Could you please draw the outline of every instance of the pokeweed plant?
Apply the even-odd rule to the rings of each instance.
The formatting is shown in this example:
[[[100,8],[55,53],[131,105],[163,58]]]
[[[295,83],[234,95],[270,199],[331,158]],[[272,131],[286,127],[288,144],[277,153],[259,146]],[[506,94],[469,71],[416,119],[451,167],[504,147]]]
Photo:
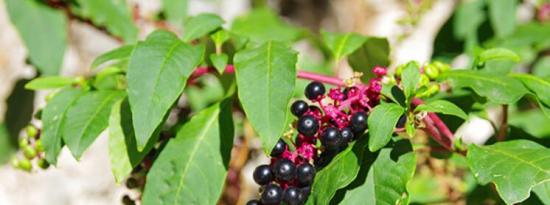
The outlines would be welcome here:
[[[246,204],[390,204],[435,203],[421,192],[431,178],[452,177],[465,181],[461,188],[446,185],[470,202],[481,202],[491,197],[491,193],[477,193],[484,188],[495,191],[500,198],[496,203],[516,204],[527,200],[550,204],[550,150],[546,131],[529,125],[550,121],[550,81],[548,72],[541,68],[518,72],[513,69],[517,64],[549,62],[546,53],[550,46],[550,24],[539,22],[517,25],[494,20],[508,14],[500,12],[516,5],[515,1],[473,1],[461,4],[452,20],[458,26],[455,34],[472,62],[461,68],[452,68],[444,49],[436,48],[433,62],[409,62],[389,69],[389,43],[385,38],[365,36],[353,33],[322,32],[317,35],[287,24],[268,9],[261,8],[235,20],[229,28],[224,27],[224,20],[213,14],[201,14],[182,21],[184,33],[177,33],[167,28],[154,31],[141,41],[135,41],[137,32],[127,11],[105,19],[106,8],[123,8],[111,1],[35,1],[7,0],[8,11],[29,49],[30,60],[43,75],[27,83],[24,87],[31,90],[50,90],[46,104],[35,115],[42,125],[30,124],[19,141],[22,156],[12,161],[14,166],[30,172],[35,165],[44,169],[56,164],[61,149],[66,146],[78,160],[103,131],[108,133],[112,171],[115,179],[141,191],[139,198],[124,197],[124,203],[159,204],[217,204],[226,186],[234,142],[243,135],[244,123],[252,127],[270,161],[255,168],[251,177],[261,187],[256,197]],[[101,55],[90,65],[92,75],[73,77],[56,76],[62,59],[55,48],[49,56],[38,50],[56,43],[65,46],[66,33],[51,27],[64,27],[66,18],[57,9],[62,8],[105,29],[112,35],[124,40],[126,44]],[[474,116],[485,118],[499,106],[503,114],[501,123],[494,125],[494,137],[485,144],[467,144],[465,138],[452,132]],[[318,43],[326,61],[319,65],[304,63],[308,53],[298,53],[291,45],[300,40]],[[488,12],[496,36],[481,44],[476,32],[482,24],[466,20],[478,15],[485,20],[484,12]],[[34,40],[29,36],[37,31],[28,26],[28,22],[44,17],[55,23],[47,30],[53,41]],[[329,67],[346,60],[355,72],[349,80],[332,77]],[[19,16],[18,10],[35,9],[37,15]],[[526,113],[540,113],[540,122],[532,122]],[[168,20],[180,21],[175,11],[167,10]]]

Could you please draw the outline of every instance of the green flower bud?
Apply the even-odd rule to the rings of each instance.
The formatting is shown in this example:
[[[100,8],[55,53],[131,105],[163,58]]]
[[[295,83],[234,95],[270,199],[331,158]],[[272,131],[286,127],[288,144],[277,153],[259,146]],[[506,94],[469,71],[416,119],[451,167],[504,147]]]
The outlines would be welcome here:
[[[24,156],[28,159],[33,159],[37,154],[36,150],[32,147],[30,146],[26,146],[28,147],[23,148],[23,152]]]
[[[435,61],[431,63],[441,71],[439,72],[445,72],[450,70],[451,69],[450,65],[439,61]]]
[[[33,138],[35,138],[36,137],[38,133],[38,129],[32,125],[28,125],[25,129],[28,137]]]
[[[432,84],[428,87],[427,93],[428,91],[428,96],[429,96],[433,95],[439,92],[440,91],[440,87],[439,84],[434,84],[436,83]]]
[[[29,143],[27,139],[26,138],[22,138],[19,140],[19,144],[18,144],[20,149],[24,149],[25,147],[29,147]]]
[[[431,82],[430,81],[429,77],[425,74],[421,74],[420,79],[420,87],[429,86],[427,85]]]
[[[395,75],[400,78],[403,71],[406,66],[406,64],[401,64],[403,65],[399,65],[397,68],[396,66]]]
[[[19,160],[16,158],[14,157],[12,158],[10,164],[11,162],[12,167],[17,168],[19,167]]]
[[[37,152],[43,152],[44,150],[44,148],[40,139],[36,141],[35,144],[35,148]]]
[[[440,73],[438,68],[432,64],[429,64],[424,67],[424,73],[427,74],[430,79],[436,79],[439,75]]]
[[[30,161],[30,160],[27,159],[23,159],[19,161],[18,168],[24,171],[30,172],[32,169],[32,165]]]
[[[50,165],[45,159],[39,159],[37,163],[39,167],[43,169],[47,169]]]

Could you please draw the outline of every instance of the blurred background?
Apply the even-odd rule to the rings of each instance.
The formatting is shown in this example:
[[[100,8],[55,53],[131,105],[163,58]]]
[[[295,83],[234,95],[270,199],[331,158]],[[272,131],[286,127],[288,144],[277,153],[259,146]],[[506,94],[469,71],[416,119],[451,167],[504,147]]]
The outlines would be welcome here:
[[[57,167],[36,171],[31,174],[16,170],[6,163],[14,148],[13,139],[29,121],[33,112],[44,105],[45,92],[32,92],[24,89],[23,84],[36,75],[36,71],[30,63],[27,50],[6,9],[6,0],[0,0],[0,122],[4,122],[0,128],[0,161],[5,164],[0,166],[0,205],[66,205],[121,204],[124,195],[137,195],[134,191],[127,188],[126,183],[116,184],[111,172],[108,148],[108,137],[103,133],[78,162],[72,157],[67,149],[62,150]],[[434,55],[434,48],[451,48],[454,41],[444,39],[452,34],[441,33],[444,28],[462,3],[471,1],[447,0],[270,0],[266,1],[252,0],[181,0],[181,5],[186,13],[181,15],[194,15],[205,12],[219,14],[226,22],[225,27],[229,27],[233,20],[259,7],[269,7],[287,23],[317,33],[322,30],[337,32],[354,32],[370,36],[387,37],[391,50],[390,68],[410,60],[416,60],[422,63],[430,61]],[[86,21],[76,18],[67,21],[67,45],[61,67],[63,75],[78,76],[91,74],[90,65],[94,58],[107,51],[122,45],[122,40],[108,35],[103,28],[99,28]],[[253,167],[268,160],[260,150],[260,142],[255,139],[249,127],[245,124],[242,131],[244,138],[240,138],[236,143],[225,193],[219,204],[241,204],[256,194],[258,188],[251,179]],[[159,18],[168,8],[163,7],[163,0],[127,0],[127,6],[138,29],[138,38],[142,39],[153,30],[171,26]],[[498,111],[488,113],[488,119],[473,119],[468,122],[472,125],[461,127],[461,132],[476,132],[472,139],[465,139],[473,142],[482,143],[493,134],[491,120],[497,121],[500,115]],[[525,0],[518,3],[515,16],[518,22],[525,22],[537,18],[537,7],[541,3],[536,0]],[[295,49],[305,56],[300,59],[310,59],[313,64],[324,56],[308,41],[303,40],[295,43]],[[208,99],[202,90],[191,88],[186,92],[187,101],[193,109],[202,107]],[[348,64],[344,63],[320,70],[324,73],[335,75],[344,79],[351,77],[352,72]],[[455,54],[446,60],[456,67],[467,65],[468,61],[466,56]],[[216,99],[216,88],[206,95]],[[200,100],[192,96],[203,95]],[[435,185],[430,188],[438,189],[442,187]],[[452,204],[464,204],[464,200]],[[33,15],[20,12],[18,15]],[[39,26],[42,22],[32,22]],[[176,27],[171,29],[186,31]],[[42,34],[36,32],[37,38]]]

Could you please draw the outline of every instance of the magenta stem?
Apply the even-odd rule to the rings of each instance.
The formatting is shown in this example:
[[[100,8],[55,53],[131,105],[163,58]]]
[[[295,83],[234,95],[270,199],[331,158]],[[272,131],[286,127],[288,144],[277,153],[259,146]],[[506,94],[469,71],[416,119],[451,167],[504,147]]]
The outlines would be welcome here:
[[[424,118],[424,122],[425,122],[427,127],[427,131],[429,131],[431,135],[433,133],[430,131],[434,125],[436,129],[438,131],[437,136],[434,136],[434,139],[440,143],[443,146],[449,150],[452,150],[453,133],[450,130],[442,120],[434,113],[428,113],[428,116]],[[424,103],[421,99],[415,98],[412,101],[413,106],[417,106]]]

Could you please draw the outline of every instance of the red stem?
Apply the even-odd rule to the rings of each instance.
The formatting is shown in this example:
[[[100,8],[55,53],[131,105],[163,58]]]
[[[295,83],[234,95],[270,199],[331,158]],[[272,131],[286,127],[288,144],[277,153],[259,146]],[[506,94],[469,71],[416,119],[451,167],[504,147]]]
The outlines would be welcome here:
[[[436,114],[432,113],[428,113],[428,116],[423,119],[426,125],[426,131],[428,131],[433,138],[435,140],[445,148],[450,151],[453,150],[452,146],[453,134],[446,125]],[[338,78],[333,77],[314,73],[305,71],[298,71],[297,76],[298,78],[316,81],[337,86],[345,86],[344,81]],[[190,77],[189,82],[193,83],[195,79],[207,73],[212,73],[217,71],[213,68],[209,67],[198,67]],[[235,69],[233,65],[228,65],[223,73],[231,74],[235,72]],[[417,106],[424,103],[422,100],[416,98],[412,100],[413,106]]]

